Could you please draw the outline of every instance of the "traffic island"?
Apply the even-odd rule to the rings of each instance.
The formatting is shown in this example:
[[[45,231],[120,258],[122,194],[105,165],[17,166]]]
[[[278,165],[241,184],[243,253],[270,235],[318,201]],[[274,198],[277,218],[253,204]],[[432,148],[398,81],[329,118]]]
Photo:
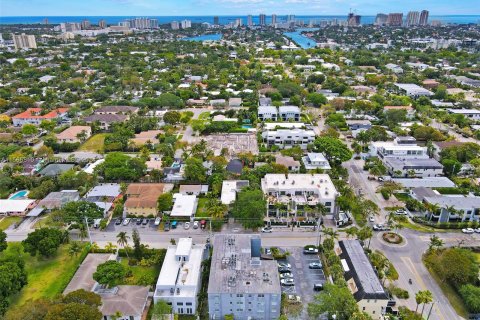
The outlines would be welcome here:
[[[383,240],[388,243],[393,244],[400,244],[404,241],[402,236],[399,235],[399,234],[392,232],[384,232],[382,235]]]

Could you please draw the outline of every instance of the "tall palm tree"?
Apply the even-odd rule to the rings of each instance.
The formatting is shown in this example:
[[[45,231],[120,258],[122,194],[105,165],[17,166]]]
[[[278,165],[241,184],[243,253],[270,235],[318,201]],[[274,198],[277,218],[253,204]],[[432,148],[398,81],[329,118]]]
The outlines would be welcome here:
[[[364,241],[367,239],[369,239],[368,248],[370,247],[371,238],[373,237],[373,233],[372,229],[368,226],[366,226],[357,231],[357,238],[362,241]]]
[[[444,241],[441,239],[436,235],[432,235],[430,238],[429,251],[434,250],[440,248],[444,245]]]
[[[423,303],[423,291],[418,291],[415,295],[416,306],[415,313],[417,313],[418,308],[421,303]]]
[[[353,236],[357,235],[358,231],[358,228],[355,226],[353,226],[345,230],[347,235],[347,238],[353,237]]]
[[[423,318],[423,314],[424,310],[426,304],[431,303],[433,300],[433,295],[431,291],[427,290],[426,290],[422,292],[424,292],[423,299],[423,305],[421,314]]]
[[[127,234],[127,232],[123,231],[117,235],[117,244],[125,249],[125,251],[128,258],[128,241],[130,238]]]

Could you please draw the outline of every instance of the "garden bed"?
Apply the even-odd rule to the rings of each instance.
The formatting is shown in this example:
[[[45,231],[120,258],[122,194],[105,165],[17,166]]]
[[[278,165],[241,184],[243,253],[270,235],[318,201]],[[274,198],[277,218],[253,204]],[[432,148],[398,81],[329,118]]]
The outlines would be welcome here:
[[[396,233],[392,232],[384,232],[382,235],[383,240],[389,243],[394,244],[401,244],[403,241],[403,237]]]

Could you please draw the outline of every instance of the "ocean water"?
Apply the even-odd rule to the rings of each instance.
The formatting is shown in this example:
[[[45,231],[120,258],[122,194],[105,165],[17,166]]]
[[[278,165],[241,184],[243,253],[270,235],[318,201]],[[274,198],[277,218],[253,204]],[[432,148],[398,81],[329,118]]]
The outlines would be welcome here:
[[[291,39],[303,49],[307,49],[316,47],[316,41],[313,40],[301,34],[301,32],[307,31],[311,31],[320,30],[317,28],[299,28],[292,32],[285,32],[284,35],[289,38]]]
[[[46,17],[50,24],[58,24],[64,22],[80,22],[85,19],[89,20],[92,23],[97,24],[99,20],[105,19],[108,24],[116,25],[121,21],[128,19],[139,17],[140,16],[16,16],[12,17],[6,16],[0,16],[0,24],[33,24],[42,23]],[[439,20],[445,23],[467,24],[470,23],[480,23],[480,15],[444,15],[440,16],[430,16],[429,21],[435,20]],[[172,21],[178,21],[186,19],[190,20],[194,23],[200,23],[207,22],[213,24],[214,16],[146,16],[149,18],[157,18],[160,24],[166,24]],[[327,15],[323,16],[319,15],[305,16],[300,15],[295,18],[308,24],[312,20],[316,21],[337,19],[340,20],[346,20],[346,15],[339,16],[337,15]],[[247,16],[219,16],[219,24],[227,24],[239,18],[243,19],[243,24],[247,24]],[[362,16],[361,24],[371,24],[375,21],[375,16]],[[286,16],[280,16],[276,17],[278,22],[286,21]],[[259,21],[259,16],[255,15],[252,20],[257,25]],[[271,24],[271,16],[266,16],[266,24]]]
[[[190,41],[208,41],[206,40],[216,41],[221,40],[223,36],[222,34],[208,34],[204,35],[201,35],[193,37],[184,38],[181,40]]]

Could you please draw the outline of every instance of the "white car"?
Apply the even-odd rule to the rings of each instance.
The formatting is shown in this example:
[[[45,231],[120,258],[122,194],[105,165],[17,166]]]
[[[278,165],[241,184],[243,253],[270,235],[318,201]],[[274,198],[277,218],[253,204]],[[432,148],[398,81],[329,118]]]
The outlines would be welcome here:
[[[123,222],[123,225],[126,226],[130,223],[131,219],[130,218],[126,218]]]
[[[264,233],[272,233],[272,228],[270,227],[265,227],[261,229],[261,232]]]
[[[294,279],[292,278],[287,278],[285,279],[281,279],[280,281],[281,285],[286,286],[294,286],[295,284]]]
[[[475,231],[473,232],[480,233],[480,228],[477,228],[473,230]]]
[[[293,303],[301,303],[301,297],[297,295],[288,295],[287,297],[290,302]]]
[[[372,216],[370,216],[369,219],[370,222],[375,222],[375,218]]]
[[[154,224],[155,226],[159,226],[161,222],[161,218],[159,217],[158,216],[155,220]]]
[[[289,272],[285,273],[281,273],[280,275],[280,279],[289,279],[293,278],[293,274]]]
[[[190,222],[185,222],[184,225],[184,229],[187,230],[190,228]]]
[[[406,211],[403,209],[399,209],[394,212],[398,215],[406,215]]]
[[[466,234],[471,234],[475,232],[474,229],[470,228],[466,228],[462,229],[462,232]]]
[[[193,227],[194,229],[198,229],[199,226],[199,222],[198,221],[194,221],[193,223]]]

